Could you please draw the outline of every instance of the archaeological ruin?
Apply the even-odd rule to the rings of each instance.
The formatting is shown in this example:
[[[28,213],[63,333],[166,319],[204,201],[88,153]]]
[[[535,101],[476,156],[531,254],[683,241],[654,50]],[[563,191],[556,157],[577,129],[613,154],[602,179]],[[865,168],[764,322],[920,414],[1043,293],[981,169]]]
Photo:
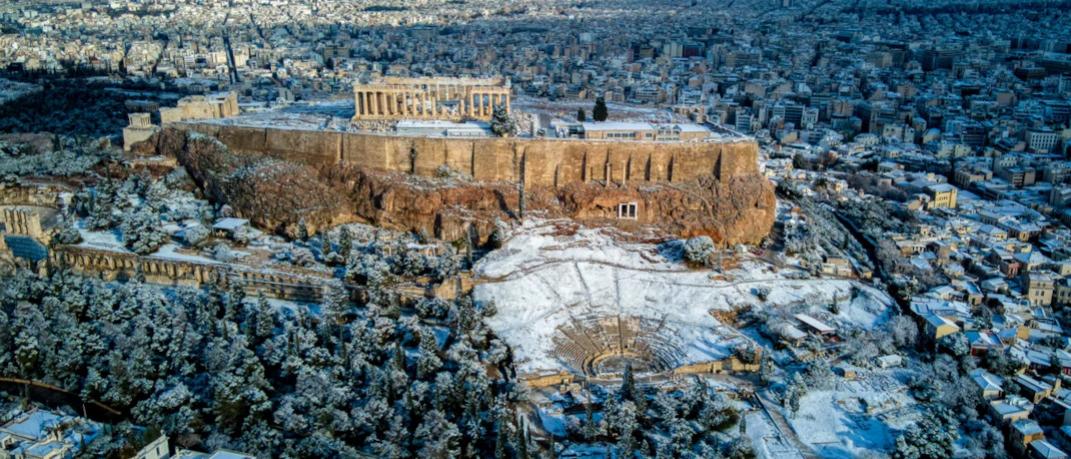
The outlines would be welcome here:
[[[263,157],[303,166],[290,168],[301,176],[285,177],[281,167],[270,169],[275,183],[245,184],[245,193],[277,191],[279,182],[306,181],[310,202],[301,202],[303,190],[290,188],[295,194],[286,196],[291,211],[300,207],[321,209],[317,215],[305,215],[300,218],[312,228],[356,220],[398,230],[422,232],[451,241],[463,236],[486,242],[496,221],[515,220],[527,211],[547,218],[566,217],[587,224],[618,226],[632,229],[650,226],[670,236],[709,235],[722,245],[761,242],[773,224],[775,201],[771,184],[760,173],[756,140],[713,126],[645,125],[645,129],[666,132],[649,136],[631,128],[643,123],[585,123],[593,133],[590,138],[544,137],[531,132],[502,138],[489,133],[486,122],[498,106],[510,110],[510,82],[503,78],[385,78],[354,84],[353,118],[342,127],[329,118],[298,126],[289,123],[293,110],[282,115],[264,111],[227,116],[230,97],[218,97],[220,110],[198,116],[167,117],[162,131],[137,144],[138,153],[176,157],[195,177],[205,177],[199,165],[216,165],[229,162],[204,161],[207,156]],[[222,183],[200,184],[229,195],[238,201],[229,203],[257,225],[271,231],[292,232],[299,217],[265,205],[244,208],[241,204],[263,201],[245,194],[220,171],[212,173]],[[465,135],[420,135],[420,129],[403,131],[389,126],[446,123],[466,132]],[[219,145],[191,142],[192,135],[218,140]],[[340,197],[325,203],[324,193]]]

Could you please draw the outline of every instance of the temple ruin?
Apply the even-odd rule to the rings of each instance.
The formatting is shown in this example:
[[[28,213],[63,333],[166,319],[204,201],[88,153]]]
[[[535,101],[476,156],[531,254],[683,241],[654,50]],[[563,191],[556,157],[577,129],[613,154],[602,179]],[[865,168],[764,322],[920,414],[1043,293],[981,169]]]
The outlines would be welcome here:
[[[497,107],[503,107],[510,111],[510,84],[507,78],[417,78],[386,77],[369,83],[358,83],[354,85],[355,111],[353,121],[380,120],[425,119],[458,121],[467,120],[489,120]]]

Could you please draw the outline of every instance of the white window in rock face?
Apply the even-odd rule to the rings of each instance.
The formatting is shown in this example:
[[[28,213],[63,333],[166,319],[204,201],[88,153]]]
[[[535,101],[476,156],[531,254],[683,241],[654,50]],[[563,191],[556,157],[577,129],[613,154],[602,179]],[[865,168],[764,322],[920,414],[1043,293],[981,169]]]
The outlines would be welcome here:
[[[637,203],[632,202],[630,203],[621,203],[617,205],[618,217],[620,219],[637,219]]]

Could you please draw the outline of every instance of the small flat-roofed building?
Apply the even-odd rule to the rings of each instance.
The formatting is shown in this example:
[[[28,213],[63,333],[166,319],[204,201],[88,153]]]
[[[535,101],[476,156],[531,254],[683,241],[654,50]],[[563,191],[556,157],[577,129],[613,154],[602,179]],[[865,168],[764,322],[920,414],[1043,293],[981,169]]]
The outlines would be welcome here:
[[[226,450],[218,450],[212,453],[206,453],[188,450],[183,450],[179,449],[176,453],[173,459],[255,459],[256,456],[238,452]]]
[[[255,459],[256,456],[239,452],[222,449],[209,453],[178,448],[173,455],[171,453],[169,439],[166,435],[162,435],[155,440],[144,447],[135,454],[131,459],[245,459]]]
[[[1055,304],[1063,306],[1071,304],[1071,276],[1060,280],[1059,282],[1054,282],[1054,286],[1053,301]]]
[[[1023,278],[1023,282],[1027,299],[1034,305],[1047,306],[1052,304],[1053,293],[1055,288],[1055,281],[1052,275],[1042,272],[1030,272]]]
[[[1020,419],[1012,422],[1009,432],[1009,438],[1012,448],[1021,453],[1025,453],[1031,443],[1042,440],[1044,440],[1044,433],[1039,424],[1035,421],[1031,419]]]
[[[1019,420],[1028,419],[1032,409],[1029,407],[1010,403],[1006,400],[994,400],[990,402],[990,411],[995,420],[1003,424],[1007,424]]]
[[[982,356],[987,354],[991,351],[1002,349],[1003,346],[998,337],[989,331],[979,330],[969,330],[964,332],[970,347],[970,354],[973,356]]]
[[[237,233],[246,229],[249,227],[249,220],[238,218],[229,217],[217,220],[213,225],[213,231],[220,236],[233,238]]]
[[[1071,424],[1065,416],[1064,424],[1060,427],[1059,432],[1059,437],[1061,437],[1064,442],[1071,442]]]
[[[858,367],[848,364],[842,364],[834,367],[834,372],[845,379],[852,380],[856,379],[860,371]]]
[[[1067,454],[1046,440],[1040,440],[1030,443],[1030,449],[1029,454],[1032,459],[1066,459],[1068,458]]]
[[[1051,394],[1053,387],[1046,383],[1031,377],[1024,374],[1016,376],[1014,380],[1021,388],[1023,394],[1035,404],[1039,403],[1043,399]]]
[[[960,327],[950,320],[937,314],[930,313],[923,316],[923,318],[926,324],[926,331],[928,336],[935,341],[943,337],[960,331]]]
[[[807,334],[792,324],[785,324],[779,329],[779,334],[783,342],[790,346],[797,347],[801,345],[806,338]]]
[[[1003,386],[1003,379],[989,372],[984,369],[979,368],[969,372],[969,376],[977,387],[983,399],[996,399],[1002,397],[1004,393]]]
[[[0,428],[0,459],[62,459],[79,456],[87,446],[100,437],[104,430],[100,425],[86,419],[37,409],[17,414],[12,421]]]
[[[424,137],[441,137],[464,138],[489,137],[494,136],[488,124],[483,122],[457,122],[442,120],[402,120],[395,123],[395,132],[401,136]]]
[[[712,131],[702,125],[687,123],[663,124],[655,124],[644,122],[603,121],[605,122],[581,122],[578,131],[582,138],[590,140],[620,140],[653,141],[688,141],[705,139],[712,136]]]
[[[794,316],[799,322],[805,326],[805,328],[816,334],[823,336],[835,336],[836,332],[835,328],[807,314],[799,313]]]
[[[891,354],[882,356],[876,358],[875,361],[880,368],[886,368],[897,367],[902,365],[902,357],[898,355]]]
[[[946,183],[925,186],[925,190],[930,199],[928,206],[929,209],[945,208],[956,209],[958,191],[956,187]]]
[[[821,266],[821,270],[822,274],[843,277],[849,277],[853,275],[853,270],[851,264],[847,259],[839,257],[827,257]]]
[[[166,459],[170,457],[171,453],[170,449],[169,438],[165,435],[161,435],[160,437],[141,448],[131,459]]]

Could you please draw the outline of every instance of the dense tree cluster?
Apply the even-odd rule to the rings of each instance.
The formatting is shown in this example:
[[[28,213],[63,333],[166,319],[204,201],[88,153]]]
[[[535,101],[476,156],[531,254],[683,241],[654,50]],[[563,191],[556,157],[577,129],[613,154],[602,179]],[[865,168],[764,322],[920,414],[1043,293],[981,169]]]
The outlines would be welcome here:
[[[13,176],[72,176],[84,174],[106,160],[116,158],[114,152],[94,142],[64,138],[56,141],[58,145],[53,151],[34,152],[32,147],[27,144],[15,142],[10,143],[0,142],[0,177]]]
[[[352,250],[344,250],[347,261],[347,276],[355,282],[379,286],[388,285],[398,280],[399,277],[427,277],[434,281],[441,281],[455,274],[459,268],[457,259],[449,246],[441,247],[446,253],[435,253],[430,246],[424,247],[420,245],[420,238],[409,234],[403,234],[391,241],[375,240],[359,246],[348,245]]]
[[[492,456],[497,449],[511,457],[528,448],[524,435],[515,435],[514,390],[485,363],[503,347],[483,325],[480,312],[466,299],[440,303],[442,320],[430,322],[371,303],[348,320],[336,312],[347,307],[343,295],[327,299],[321,316],[307,314],[303,309],[279,309],[265,301],[246,298],[240,289],[164,290],[134,282],[118,285],[61,272],[47,278],[21,272],[4,280],[0,296],[0,374],[34,379],[56,385],[129,413],[132,422],[167,433],[181,446],[208,448],[225,447],[253,452],[265,457],[354,457],[359,451],[385,458],[422,456],[432,458]]]
[[[953,457],[956,450],[956,442],[959,436],[957,430],[958,422],[947,409],[937,408],[922,416],[918,423],[912,425],[901,435],[896,440],[896,444],[892,457],[896,459],[933,459]]]
[[[989,406],[977,390],[977,386],[969,378],[968,372],[975,368],[975,360],[964,347],[966,343],[955,340],[943,340],[938,345],[938,351],[928,365],[923,366],[908,384],[912,395],[930,409],[923,414],[918,424],[904,431],[897,439],[893,456],[900,458],[928,458],[949,457],[955,448],[953,444],[968,449],[970,457],[1008,458],[1003,441],[1003,435],[997,427],[989,423],[984,413],[989,410]]]
[[[84,218],[89,229],[96,230],[118,230],[125,245],[136,253],[143,255],[153,253],[169,240],[169,236],[162,228],[163,223],[191,220],[208,222],[214,214],[202,201],[195,200],[187,193],[177,189],[186,179],[184,174],[174,174],[161,180],[155,180],[149,177],[135,174],[123,179],[104,178],[96,186],[80,190],[74,197],[73,209],[77,215]]]
[[[120,131],[127,123],[127,111],[123,98],[110,91],[108,84],[88,83],[84,80],[55,80],[44,82],[44,90],[32,93],[0,106],[0,132],[52,132],[93,137],[108,136]]]
[[[654,386],[636,384],[630,367],[626,366],[619,389],[605,393],[601,387],[593,387],[584,406],[584,418],[578,423],[569,425],[567,432],[568,442],[584,444],[604,444],[619,457],[694,458],[754,458],[752,447],[745,437],[730,429],[742,421],[737,408],[723,395],[710,388],[700,379],[681,389],[664,391]],[[604,414],[598,419],[594,416],[597,407]]]
[[[862,266],[873,270],[866,250],[838,220],[832,209],[828,205],[817,202],[809,197],[798,195],[794,199],[805,215],[808,222],[804,225],[786,225],[783,234],[785,252],[800,257],[802,265],[810,269],[812,273],[817,274],[826,258],[831,256],[836,257],[848,256]]]

